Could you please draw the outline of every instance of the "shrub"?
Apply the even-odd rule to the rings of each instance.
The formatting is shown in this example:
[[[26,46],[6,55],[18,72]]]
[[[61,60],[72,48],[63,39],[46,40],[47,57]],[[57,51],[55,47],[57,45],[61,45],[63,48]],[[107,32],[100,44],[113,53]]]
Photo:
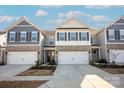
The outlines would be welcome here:
[[[95,61],[92,60],[88,63],[91,65],[95,65]]]
[[[52,61],[48,64],[51,65],[56,65],[55,61]]]
[[[40,60],[36,60],[38,61],[35,61],[37,67],[39,67],[41,65],[41,61]]]
[[[109,63],[105,60],[107,59],[100,59],[98,62],[100,66],[104,67]]]

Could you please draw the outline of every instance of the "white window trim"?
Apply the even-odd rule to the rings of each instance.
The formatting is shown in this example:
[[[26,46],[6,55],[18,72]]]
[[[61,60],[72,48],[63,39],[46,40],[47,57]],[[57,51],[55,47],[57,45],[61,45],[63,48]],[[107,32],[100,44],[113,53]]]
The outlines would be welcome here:
[[[86,40],[82,40],[82,34],[81,37],[81,41],[88,41],[88,39],[87,32],[81,32],[81,34],[84,33],[86,34]],[[89,34],[89,33],[88,32],[88,34]]]
[[[59,41],[65,41],[65,32],[59,32]],[[60,40],[60,35],[61,33],[64,34],[64,40]]]
[[[15,42],[15,39],[16,34],[15,34],[17,32],[10,32],[9,38],[9,42]],[[11,33],[14,33],[15,35],[14,36],[14,40],[12,41],[11,41],[10,37],[11,39]]]
[[[31,42],[37,42],[37,37],[36,35],[36,40],[33,40],[32,38],[32,34],[35,33],[39,33],[36,31],[32,31],[31,34]]]
[[[108,33],[110,33],[111,30],[111,32],[114,31],[112,32],[116,31],[114,29],[110,29],[109,31],[108,29]],[[110,39],[109,37],[109,40],[115,40],[115,32],[114,35],[114,39]],[[109,36],[110,36],[111,35],[109,35]]]
[[[20,38],[20,42],[26,42],[26,35],[25,37],[25,41],[22,41],[21,38],[22,38],[21,35],[23,33],[27,34],[27,32],[25,31],[21,31]]]
[[[70,41],[76,41],[76,32],[70,32]],[[71,40],[71,33],[75,33],[75,40]]]
[[[124,29],[121,29],[119,30],[120,34],[122,30],[124,33]],[[120,40],[124,40],[124,38],[121,38],[121,33],[120,35]]]

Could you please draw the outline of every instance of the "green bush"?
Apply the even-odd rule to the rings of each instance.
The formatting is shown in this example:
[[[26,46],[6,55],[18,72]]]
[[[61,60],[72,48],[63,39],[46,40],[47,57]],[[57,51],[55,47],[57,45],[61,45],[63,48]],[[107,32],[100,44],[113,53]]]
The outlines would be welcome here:
[[[48,64],[49,65],[58,65],[54,62],[56,61],[53,61]]]
[[[92,60],[88,63],[91,65],[95,65],[96,62]]]
[[[39,67],[41,65],[41,61],[39,60],[35,61],[36,65],[35,66]]]

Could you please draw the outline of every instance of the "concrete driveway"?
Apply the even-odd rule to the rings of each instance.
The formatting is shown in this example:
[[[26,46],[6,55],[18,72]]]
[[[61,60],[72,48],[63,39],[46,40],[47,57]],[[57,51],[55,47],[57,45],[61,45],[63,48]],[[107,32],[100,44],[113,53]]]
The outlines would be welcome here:
[[[0,81],[5,80],[11,80],[11,78],[12,78],[19,73],[24,71],[30,68],[32,65],[23,65],[19,64],[19,65],[14,64],[12,65],[0,65]]]
[[[99,69],[95,67],[88,65],[58,65],[56,70],[53,76],[50,81],[49,81],[43,85],[39,87],[44,88],[74,88],[89,87],[93,88],[94,87],[102,87],[100,86],[107,87],[124,87],[123,85],[119,85],[120,83],[119,84],[116,82],[122,82],[118,76],[110,74]],[[88,79],[85,78],[89,77],[88,78]],[[83,83],[83,87],[82,85]],[[123,82],[124,84],[124,81]]]

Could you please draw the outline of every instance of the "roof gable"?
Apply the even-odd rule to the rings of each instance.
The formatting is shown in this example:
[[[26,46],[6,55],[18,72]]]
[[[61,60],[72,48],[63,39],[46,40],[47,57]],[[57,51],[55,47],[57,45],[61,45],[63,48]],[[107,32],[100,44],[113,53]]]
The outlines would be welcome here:
[[[38,26],[34,24],[29,20],[25,17],[21,17],[21,18],[16,21],[16,22],[4,30],[8,32],[9,30],[17,26],[24,25],[32,25],[30,26],[34,27],[40,31],[41,31],[41,32],[44,36],[45,34],[43,30],[42,32],[41,30]]]
[[[124,19],[122,18],[121,18],[114,23],[124,23]]]
[[[85,24],[74,18],[72,18],[68,20],[59,27],[57,28],[88,28]]]
[[[32,25],[26,21],[22,21],[22,22],[17,25]]]

